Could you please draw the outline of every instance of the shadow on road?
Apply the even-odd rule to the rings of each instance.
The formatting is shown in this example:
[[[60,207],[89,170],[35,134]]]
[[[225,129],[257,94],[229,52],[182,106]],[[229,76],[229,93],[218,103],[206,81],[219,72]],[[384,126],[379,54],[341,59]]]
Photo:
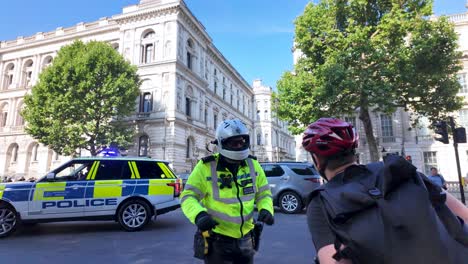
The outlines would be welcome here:
[[[22,226],[15,232],[14,237],[33,236],[46,236],[67,234],[70,235],[79,234],[102,233],[125,232],[116,221],[78,221],[80,222],[71,221],[69,222],[45,223],[37,224],[30,226],[28,225]],[[162,230],[170,231],[171,230],[176,230],[177,227],[183,224],[183,219],[177,221],[158,218],[156,221],[153,221],[140,232]]]

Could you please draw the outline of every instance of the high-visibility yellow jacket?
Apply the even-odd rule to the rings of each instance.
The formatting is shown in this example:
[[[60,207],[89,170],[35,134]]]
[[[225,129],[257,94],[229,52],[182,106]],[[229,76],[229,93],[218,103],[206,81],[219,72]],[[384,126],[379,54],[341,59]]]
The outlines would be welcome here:
[[[226,168],[217,167],[220,157],[218,153],[200,160],[189,177],[181,196],[181,208],[188,219],[193,223],[200,212],[205,211],[215,219],[219,224],[212,231],[216,233],[235,238],[239,238],[245,235],[254,228],[253,218],[254,208],[256,203],[258,210],[264,209],[269,211],[273,216],[274,212],[271,192],[265,174],[258,161],[250,157],[242,162],[239,167],[237,174],[237,184],[233,181],[230,188],[222,186],[222,177],[232,177],[232,173]]]

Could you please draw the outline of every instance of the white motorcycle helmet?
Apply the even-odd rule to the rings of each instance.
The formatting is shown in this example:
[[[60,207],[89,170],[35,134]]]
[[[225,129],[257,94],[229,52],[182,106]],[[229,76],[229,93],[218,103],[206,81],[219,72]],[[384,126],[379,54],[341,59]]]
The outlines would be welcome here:
[[[247,158],[249,154],[249,148],[250,144],[248,131],[245,125],[238,119],[224,120],[218,127],[216,131],[216,143],[220,154],[230,159],[239,161],[243,160]]]

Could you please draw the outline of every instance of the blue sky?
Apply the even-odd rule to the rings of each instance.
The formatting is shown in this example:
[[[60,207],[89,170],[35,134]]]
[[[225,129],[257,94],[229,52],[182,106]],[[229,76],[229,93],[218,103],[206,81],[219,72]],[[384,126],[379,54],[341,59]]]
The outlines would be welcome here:
[[[294,34],[293,20],[301,14],[308,0],[184,0],[195,15],[202,23],[213,40],[216,46],[249,83],[258,78],[262,79],[265,85],[274,87],[284,71],[292,69],[292,57],[291,50]],[[0,19],[0,40],[12,40],[19,36],[29,36],[39,32],[53,31],[58,27],[69,27],[81,22],[89,22],[121,13],[122,7],[138,3],[139,0],[22,0],[20,1],[9,1],[8,5],[4,5]],[[435,0],[434,9],[436,15],[460,13],[466,12],[465,0]]]

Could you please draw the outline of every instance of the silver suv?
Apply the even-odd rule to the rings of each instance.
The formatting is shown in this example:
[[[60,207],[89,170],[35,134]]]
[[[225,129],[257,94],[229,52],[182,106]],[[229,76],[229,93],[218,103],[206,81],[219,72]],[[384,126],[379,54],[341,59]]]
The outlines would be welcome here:
[[[321,185],[322,181],[322,178],[311,163],[297,162],[271,162],[267,163],[260,163],[266,175],[272,192],[274,205],[279,207],[285,213],[292,214],[300,212],[305,207],[307,198],[314,189]]]

